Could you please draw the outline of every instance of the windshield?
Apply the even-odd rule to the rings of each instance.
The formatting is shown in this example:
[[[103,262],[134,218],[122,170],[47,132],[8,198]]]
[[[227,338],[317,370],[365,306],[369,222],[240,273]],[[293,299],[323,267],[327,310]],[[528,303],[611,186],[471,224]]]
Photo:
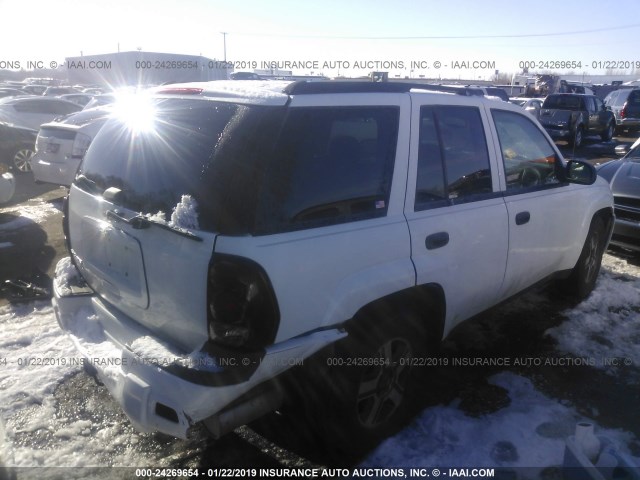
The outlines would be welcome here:
[[[104,125],[92,143],[79,170],[84,181],[78,183],[79,187],[100,195],[108,188],[114,187],[122,191],[117,201],[121,206],[143,214],[168,218],[184,194],[192,196],[197,202],[200,227],[205,230],[226,233],[247,233],[251,228],[255,212],[256,190],[266,156],[276,135],[282,112],[281,108],[248,106],[200,100],[161,99],[148,102],[148,111],[138,105],[127,112],[117,114]]]

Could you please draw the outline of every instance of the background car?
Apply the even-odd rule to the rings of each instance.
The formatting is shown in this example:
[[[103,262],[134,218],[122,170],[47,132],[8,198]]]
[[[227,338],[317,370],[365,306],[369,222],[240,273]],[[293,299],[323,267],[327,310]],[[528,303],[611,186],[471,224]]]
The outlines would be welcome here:
[[[27,85],[21,88],[25,93],[35,95],[41,95],[45,92],[48,87],[45,85],[31,84],[33,85]]]
[[[93,109],[93,108],[108,105],[114,103],[116,100],[116,94],[99,94],[101,95],[96,95],[84,106],[84,110]]]
[[[616,121],[616,132],[619,133],[627,128],[637,129],[640,128],[640,89],[621,89],[610,92],[604,99],[604,103],[607,108],[612,111]]]
[[[21,96],[26,95],[27,93],[19,89],[4,87],[0,87],[0,97]]]
[[[79,93],[76,89],[72,87],[68,87],[50,86],[44,91],[43,96],[57,96],[66,94]]]
[[[38,134],[36,142],[36,152],[30,162],[34,176],[34,180],[39,183],[52,183],[57,185],[70,186],[74,179],[79,165],[86,151],[94,137],[107,119],[112,110],[108,107],[102,107],[83,111],[70,115],[60,122],[55,122],[42,125]]]
[[[30,170],[30,166],[29,162],[35,151],[35,143],[37,135],[37,130],[18,126],[2,122],[0,122],[0,161],[18,172],[25,172]]]
[[[94,95],[83,93],[74,93],[68,94],[61,95],[57,98],[75,103],[83,107],[85,106],[93,99]]]
[[[615,126],[615,118],[611,111],[606,109],[602,100],[593,95],[565,93],[551,94],[546,97],[538,116],[539,121],[553,139],[564,139],[577,148],[581,146],[584,138],[588,135],[598,134],[603,141],[610,141],[613,135]]]
[[[50,97],[40,97],[33,96],[29,97],[23,97],[7,98],[0,100],[0,121],[30,128],[37,131],[41,124],[49,122],[58,117],[79,111],[82,107],[74,103],[56,98]]]
[[[538,98],[514,97],[509,99],[510,102],[515,104],[530,112],[536,116],[539,112],[545,99]]]
[[[605,163],[598,167],[598,174],[609,182],[614,196],[615,224],[611,243],[640,253],[640,138],[632,146],[626,156],[621,159]]]
[[[12,174],[8,171],[8,167],[0,163],[0,205],[9,202],[12,198],[15,192],[15,179]]]
[[[263,78],[258,74],[251,72],[234,72],[229,75],[230,80],[262,80]]]

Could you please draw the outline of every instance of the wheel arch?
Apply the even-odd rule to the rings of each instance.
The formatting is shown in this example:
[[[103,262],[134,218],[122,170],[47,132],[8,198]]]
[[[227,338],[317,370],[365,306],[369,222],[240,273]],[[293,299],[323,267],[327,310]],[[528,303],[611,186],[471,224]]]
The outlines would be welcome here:
[[[361,307],[352,318],[345,323],[345,328],[351,333],[357,331],[362,319],[378,315],[384,323],[385,316],[388,322],[394,318],[393,314],[410,311],[418,314],[419,322],[419,327],[424,328],[430,346],[435,346],[442,340],[445,326],[446,310],[446,299],[444,289],[439,284],[429,283],[401,290],[375,300]]]

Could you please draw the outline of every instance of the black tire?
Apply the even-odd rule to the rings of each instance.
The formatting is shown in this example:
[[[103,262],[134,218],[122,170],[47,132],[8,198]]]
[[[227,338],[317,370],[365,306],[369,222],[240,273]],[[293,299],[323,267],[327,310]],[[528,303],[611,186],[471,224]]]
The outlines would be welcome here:
[[[576,128],[575,134],[569,140],[569,145],[574,147],[577,148],[581,147],[582,144],[584,139],[584,130],[582,126],[581,125]]]
[[[594,288],[599,273],[605,245],[606,241],[606,226],[604,220],[600,217],[595,217],[592,222],[580,256],[569,277],[564,282],[565,291],[574,297],[578,300],[582,300],[588,297]]]
[[[607,126],[606,130],[601,134],[601,139],[604,141],[609,141],[613,138],[614,130],[615,129],[613,123],[610,122]]]
[[[322,442],[324,452],[332,463],[338,464],[358,458],[376,446],[381,440],[400,431],[419,410],[418,393],[421,372],[411,364],[411,359],[424,357],[428,351],[426,330],[422,324],[424,319],[412,311],[382,307],[382,311],[368,312],[365,316],[351,322],[348,337],[337,344],[332,354],[325,356],[319,373],[314,372],[314,389],[319,395],[314,395],[313,418],[307,417]]]
[[[29,147],[22,147],[16,151],[11,158],[11,166],[14,171],[21,173],[26,173],[31,171],[31,166],[30,161],[35,152]]]

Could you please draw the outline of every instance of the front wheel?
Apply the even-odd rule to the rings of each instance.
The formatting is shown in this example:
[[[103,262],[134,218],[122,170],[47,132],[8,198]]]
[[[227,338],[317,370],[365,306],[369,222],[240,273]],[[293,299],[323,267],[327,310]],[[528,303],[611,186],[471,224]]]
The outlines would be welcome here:
[[[599,217],[595,217],[592,222],[580,256],[568,279],[564,280],[564,285],[567,292],[580,300],[587,298],[594,288],[600,268],[606,242],[606,226],[604,220]]]
[[[583,126],[578,126],[576,129],[574,136],[570,139],[569,144],[574,147],[578,148],[582,145],[584,138],[584,131],[582,127]]]

